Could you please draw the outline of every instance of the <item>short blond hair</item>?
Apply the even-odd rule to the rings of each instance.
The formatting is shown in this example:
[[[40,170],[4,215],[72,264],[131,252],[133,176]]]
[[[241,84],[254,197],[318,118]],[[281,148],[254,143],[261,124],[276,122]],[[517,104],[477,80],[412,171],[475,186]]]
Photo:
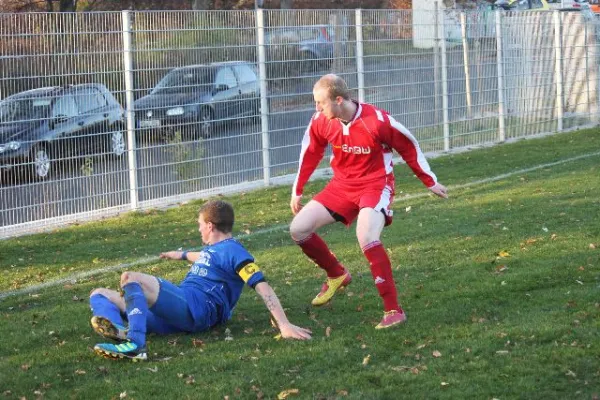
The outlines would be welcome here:
[[[346,100],[351,100],[350,91],[346,83],[342,78],[334,74],[327,74],[320,78],[314,85],[314,89],[321,88],[326,90],[331,100],[335,100],[339,96]]]

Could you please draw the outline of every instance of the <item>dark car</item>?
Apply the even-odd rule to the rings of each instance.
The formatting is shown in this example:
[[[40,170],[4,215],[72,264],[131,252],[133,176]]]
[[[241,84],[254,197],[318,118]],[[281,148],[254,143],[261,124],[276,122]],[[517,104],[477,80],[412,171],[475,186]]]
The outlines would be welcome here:
[[[0,169],[5,171],[17,168],[28,170],[34,178],[45,179],[54,171],[56,162],[77,159],[80,155],[95,154],[112,154],[120,157],[126,150],[125,139],[124,110],[103,84],[82,84],[59,87],[53,87],[34,89],[9,96],[0,102]]]
[[[241,61],[233,61],[206,65],[193,65],[174,69],[161,79],[148,95],[137,100],[134,105],[137,127],[143,131],[170,133],[178,131],[195,134],[208,139],[213,133],[215,124],[245,117],[257,117],[260,113],[260,90],[255,65]]]

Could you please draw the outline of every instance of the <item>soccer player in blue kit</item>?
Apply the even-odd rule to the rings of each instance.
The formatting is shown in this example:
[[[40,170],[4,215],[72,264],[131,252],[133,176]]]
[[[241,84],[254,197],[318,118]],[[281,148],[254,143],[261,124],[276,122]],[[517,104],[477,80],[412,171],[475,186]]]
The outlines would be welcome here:
[[[189,271],[179,286],[163,279],[139,272],[123,272],[120,283],[124,296],[114,290],[102,288],[93,290],[90,296],[90,304],[93,315],[91,322],[93,329],[101,335],[118,343],[98,343],[94,348],[96,353],[109,358],[125,358],[144,361],[147,357],[146,333],[167,334],[181,332],[197,332],[204,331],[229,320],[245,284],[255,289],[264,301],[283,337],[302,340],[311,339],[311,331],[294,325],[289,322],[277,296],[254,261],[252,256],[232,235],[234,212],[231,205],[223,201],[209,201],[199,209],[198,224],[202,240],[205,245],[199,252],[171,251],[159,254],[161,258],[194,262]]]

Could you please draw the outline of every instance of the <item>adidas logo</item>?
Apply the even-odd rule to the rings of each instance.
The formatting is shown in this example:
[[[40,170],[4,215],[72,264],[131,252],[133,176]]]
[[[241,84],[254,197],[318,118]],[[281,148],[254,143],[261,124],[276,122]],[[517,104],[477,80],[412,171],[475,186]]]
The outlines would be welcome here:
[[[377,276],[374,281],[376,285],[379,284],[386,282],[384,281],[386,280],[379,276]]]
[[[141,315],[142,313],[139,309],[139,308],[135,307],[137,308],[132,309],[129,313],[128,316],[137,315]]]

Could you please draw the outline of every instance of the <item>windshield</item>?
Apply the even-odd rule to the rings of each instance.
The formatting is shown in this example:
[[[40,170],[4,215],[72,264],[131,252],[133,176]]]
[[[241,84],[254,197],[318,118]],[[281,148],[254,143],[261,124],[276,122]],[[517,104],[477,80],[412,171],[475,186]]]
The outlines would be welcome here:
[[[152,94],[161,93],[173,93],[190,92],[200,90],[210,90],[210,86],[214,80],[214,73],[212,69],[204,68],[200,68],[196,69],[185,69],[172,71],[163,78],[151,92]]]
[[[29,121],[47,118],[51,107],[52,98],[18,98],[14,99],[10,99],[0,102],[0,123]]]

